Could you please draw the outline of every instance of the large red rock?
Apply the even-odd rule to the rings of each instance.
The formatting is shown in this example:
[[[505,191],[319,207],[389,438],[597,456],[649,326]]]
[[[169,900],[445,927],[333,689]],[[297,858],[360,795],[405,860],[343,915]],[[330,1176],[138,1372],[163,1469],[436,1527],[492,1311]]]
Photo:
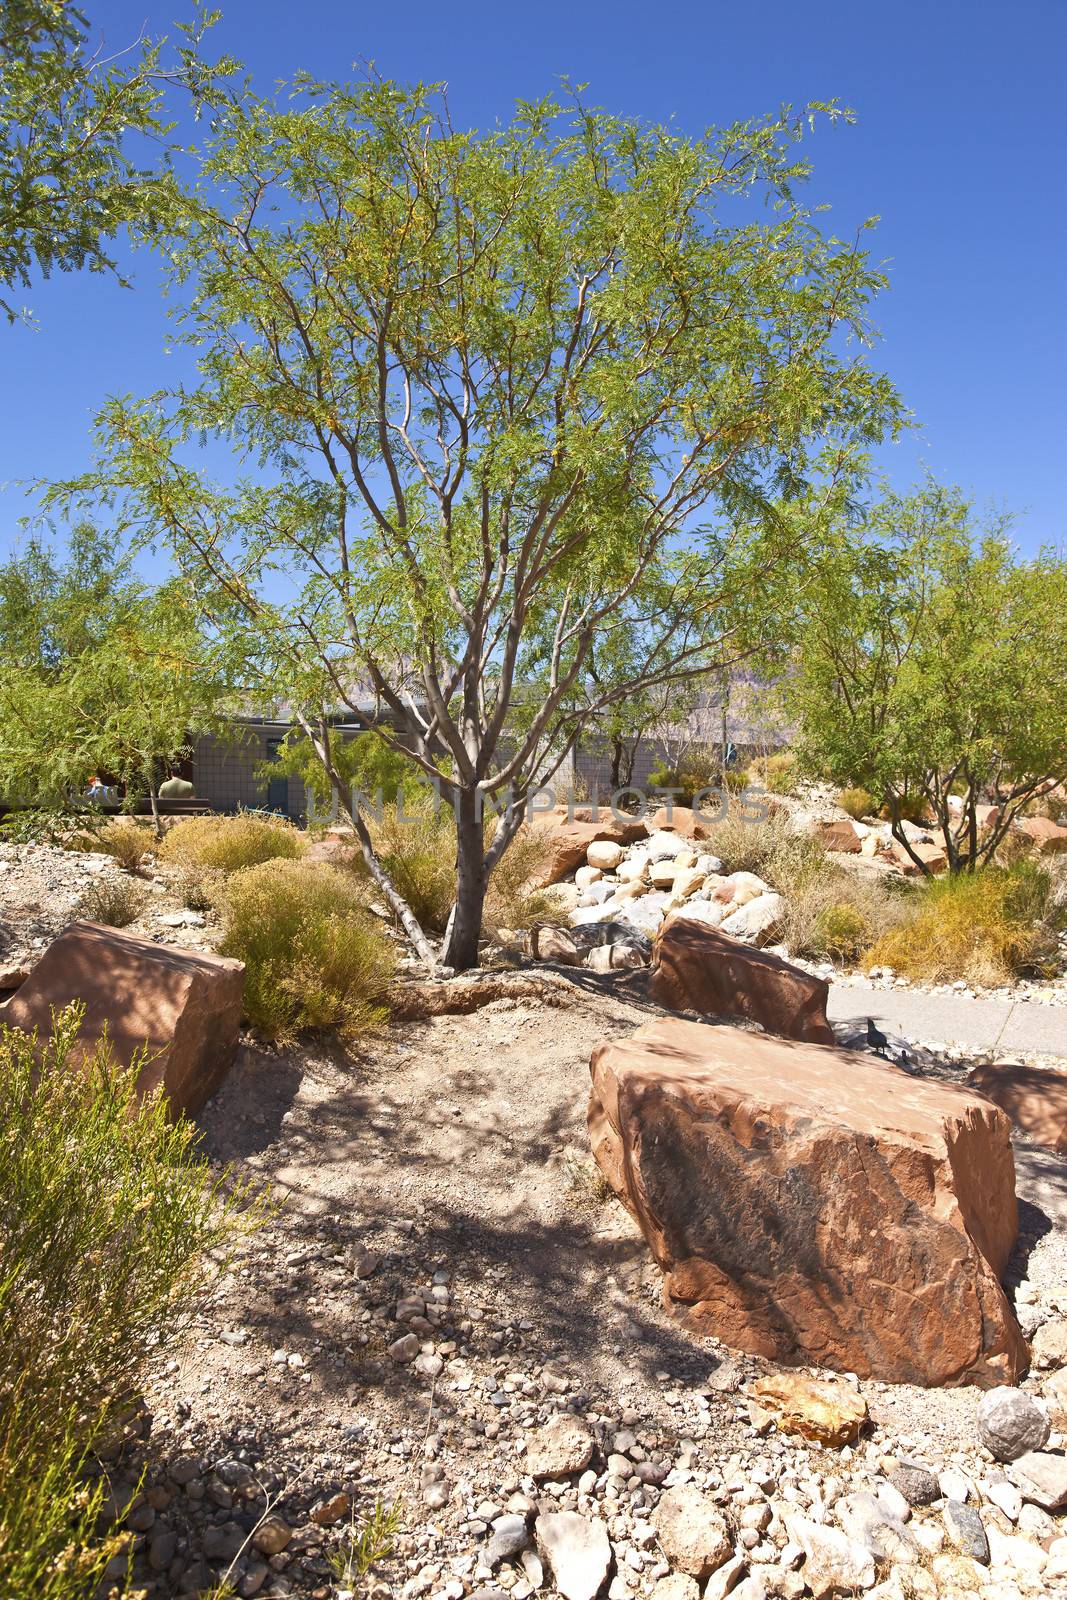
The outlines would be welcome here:
[[[742,1018],[756,1023],[769,1032],[814,1043],[834,1044],[835,1037],[825,1015],[829,984],[770,953],[737,940],[706,923],[685,918],[684,911],[660,930],[653,948],[651,992],[656,1003],[676,1011],[695,1011],[709,1016]]]
[[[1006,1112],[1021,1131],[1034,1141],[1060,1154],[1067,1154],[1067,1072],[1005,1062],[981,1063],[971,1071],[970,1083]]]
[[[814,825],[815,836],[827,851],[842,853],[860,853],[862,840],[851,819],[846,819],[818,822]]]
[[[220,1084],[234,1059],[242,1010],[244,963],[196,950],[160,945],[108,927],[82,921],[73,923],[53,942],[0,1015],[7,1025],[45,1035],[50,1031],[52,1011],[83,1000],[86,1012],[79,1034],[79,1050],[92,1051],[106,1033],[117,1061],[129,1067],[139,1051],[147,1049],[149,1057],[138,1074],[138,1092],[144,1095],[161,1088],[174,1114],[196,1114]]]
[[[932,842],[911,840],[911,853],[899,840],[893,839],[890,846],[892,854],[906,876],[918,876],[925,869],[935,875],[948,870],[948,858],[942,845]],[[917,856],[921,866],[913,858]]]
[[[713,832],[712,822],[685,806],[674,804],[660,807],[646,819],[646,827],[649,835],[659,832],[674,832],[683,838],[701,840],[709,838]],[[707,804],[708,817],[716,819],[721,808],[712,798]]]
[[[1041,854],[1054,854],[1067,851],[1067,828],[1046,817],[1025,817],[1018,820],[1017,825],[1034,843]]]
[[[662,1271],[666,1304],[689,1329],[786,1365],[812,1364],[894,1382],[1013,1384],[1027,1366],[1028,1350],[998,1281],[1016,1237],[1017,1220],[1010,1122],[990,1101],[960,1086],[923,1080],[869,1055],[681,1020],[662,1020],[594,1050],[589,1125],[595,1157],[613,1188],[636,1218]]]
[[[534,886],[545,887],[562,881],[584,862],[589,844],[605,839],[626,845],[646,836],[645,824],[641,817],[616,817],[608,804],[594,808],[590,806],[575,807],[571,813],[565,805],[535,815],[529,825],[544,846],[546,857],[532,879]]]

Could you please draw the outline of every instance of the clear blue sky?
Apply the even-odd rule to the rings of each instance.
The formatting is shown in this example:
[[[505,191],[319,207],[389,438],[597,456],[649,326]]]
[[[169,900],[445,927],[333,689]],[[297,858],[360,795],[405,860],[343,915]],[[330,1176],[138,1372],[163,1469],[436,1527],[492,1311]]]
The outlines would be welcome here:
[[[245,60],[261,87],[302,67],[322,76],[345,76],[358,59],[372,59],[385,76],[447,80],[456,123],[481,126],[509,116],[514,98],[541,96],[564,74],[589,84],[589,98],[614,110],[694,130],[813,99],[838,98],[858,112],[858,125],[820,131],[809,145],[816,167],[810,198],[831,204],[830,224],[844,236],[871,213],[881,216],[874,250],[888,262],[893,283],[876,310],[883,340],[875,354],[917,417],[918,433],[884,455],[881,465],[903,487],[927,469],[970,490],[982,506],[1008,506],[1021,514],[1017,532],[1024,547],[1067,537],[1064,292],[1067,237],[1064,173],[1067,169],[1066,0],[881,0],[767,0],[756,6],[718,0],[588,5],[551,0],[520,6],[497,0],[367,5],[354,0],[219,0],[225,15],[214,41]],[[56,278],[31,292],[39,328],[0,329],[3,423],[0,433],[0,548],[6,548],[27,502],[14,480],[73,474],[89,463],[91,416],[108,393],[148,392],[175,379],[185,355],[165,356],[166,312],[151,257],[136,257],[132,292],[88,274]],[[185,14],[180,0],[82,0],[109,49],[128,43],[143,25],[158,33]]]

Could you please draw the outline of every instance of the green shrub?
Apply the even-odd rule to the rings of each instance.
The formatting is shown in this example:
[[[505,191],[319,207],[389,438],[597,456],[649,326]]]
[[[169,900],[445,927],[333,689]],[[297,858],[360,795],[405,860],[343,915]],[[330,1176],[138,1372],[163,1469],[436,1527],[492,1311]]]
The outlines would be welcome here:
[[[857,960],[871,939],[871,928],[865,916],[856,906],[846,901],[836,901],[818,913],[815,921],[813,945],[815,955],[851,965]]]
[[[230,874],[274,859],[295,859],[303,853],[304,838],[291,823],[275,817],[248,812],[240,812],[232,816],[212,816],[187,818],[177,823],[168,831],[159,848],[161,859],[186,871],[197,869]]]
[[[143,885],[129,879],[117,879],[113,877],[101,877],[94,880],[80,898],[78,906],[78,915],[96,923],[118,928],[125,927],[134,922],[144,908],[149,897],[148,892]]]
[[[876,808],[874,799],[868,790],[862,787],[853,787],[839,791],[837,795],[837,804],[853,819],[859,821],[874,814]]]
[[[968,873],[926,881],[914,899],[910,916],[898,927],[882,936],[867,953],[867,962],[890,966],[902,975],[925,981],[953,981],[962,977],[974,985],[995,986],[1006,982],[1042,960],[1049,942],[1048,914],[1052,905],[1053,887],[1050,875],[1028,859],[1007,868],[990,866]]]
[[[39,1043],[18,1031],[0,1030],[0,1172],[0,1547],[4,1571],[3,1592],[13,1600],[77,1600],[91,1594],[116,1543],[96,1537],[102,1494],[83,1475],[88,1456],[133,1399],[149,1346],[168,1325],[170,1308],[193,1276],[200,1253],[219,1244],[233,1226],[240,1194],[227,1201],[195,1150],[195,1128],[171,1122],[161,1099],[136,1100],[135,1073],[121,1070],[99,1049],[88,1060],[76,1060],[79,1007],[58,1016],[52,1039]]]
[[[899,879],[861,876],[827,858],[821,872],[809,872],[795,879],[788,892],[782,938],[792,954],[816,960],[828,960],[847,966],[856,964],[867,946],[907,918],[914,889]]]
[[[706,790],[720,790],[724,785],[722,763],[708,754],[693,753],[677,766],[659,765],[650,772],[649,779],[649,788],[678,791],[673,795],[674,803],[684,806],[691,806],[695,796]]]
[[[245,962],[244,1011],[263,1037],[288,1042],[304,1030],[331,1029],[351,1039],[378,1026],[386,1016],[385,996],[395,971],[395,949],[380,924],[367,909],[361,884],[353,874],[324,863],[303,863],[283,859],[264,862],[231,875],[220,901],[225,929],[220,952]]]

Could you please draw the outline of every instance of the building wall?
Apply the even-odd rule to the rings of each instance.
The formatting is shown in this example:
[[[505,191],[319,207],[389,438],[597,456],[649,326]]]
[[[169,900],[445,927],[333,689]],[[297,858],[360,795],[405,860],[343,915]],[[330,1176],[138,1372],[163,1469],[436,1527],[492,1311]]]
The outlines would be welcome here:
[[[231,813],[241,809],[260,809],[267,806],[267,781],[256,773],[257,766],[268,758],[268,739],[284,736],[287,729],[280,724],[235,729],[234,737],[200,736],[195,740],[192,761],[192,777],[196,798],[205,802],[217,811]],[[297,779],[290,777],[287,781],[286,814],[294,820],[302,818],[306,810],[304,785]]]

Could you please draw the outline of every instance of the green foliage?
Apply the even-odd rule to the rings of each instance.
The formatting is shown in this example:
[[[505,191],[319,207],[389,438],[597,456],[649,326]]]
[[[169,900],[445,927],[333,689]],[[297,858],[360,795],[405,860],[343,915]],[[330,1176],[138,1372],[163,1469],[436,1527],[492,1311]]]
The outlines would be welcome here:
[[[1048,873],[1026,859],[1008,868],[988,866],[971,873],[929,880],[911,902],[910,914],[901,925],[877,940],[866,956],[869,964],[888,965],[903,976],[931,982],[954,981],[961,977],[978,986],[998,986],[1039,964],[1049,945],[1052,930],[1045,923],[1052,906],[1052,879]]]
[[[210,74],[197,57],[200,37],[215,18],[202,12],[196,27],[181,29],[188,41],[166,62],[161,44],[137,38],[108,59],[88,49],[89,31],[85,14],[68,0],[4,0],[0,10],[0,290],[29,285],[34,272],[46,277],[54,270],[116,270],[107,245],[125,227],[152,231],[174,212],[175,189],[167,169],[139,167],[130,151],[131,135],[144,135],[158,146],[169,131],[162,100],[168,85],[179,85],[199,99],[215,95],[214,78],[233,70],[227,62]],[[16,309],[0,295],[0,309],[14,320]]]
[[[378,1500],[365,1520],[357,1527],[353,1521],[349,1537],[341,1547],[330,1552],[328,1558],[338,1584],[356,1591],[375,1566],[389,1559],[393,1552],[401,1522],[401,1503],[398,1499],[388,1506],[382,1501]]]
[[[372,803],[380,795],[384,804],[395,805],[398,793],[406,787],[412,792],[426,781],[415,764],[372,731],[346,738],[331,730],[330,747],[331,765],[347,796],[355,788]],[[292,732],[281,747],[276,760],[262,763],[258,769],[261,777],[268,778],[283,775],[297,778],[310,791],[315,810],[320,816],[331,813],[334,787],[308,736]]]
[[[104,925],[118,928],[125,927],[134,922],[146,905],[149,895],[144,886],[132,880],[101,877],[93,881],[81,897],[78,906],[78,916]]]
[[[837,803],[852,819],[861,821],[865,818],[873,815],[875,811],[875,802],[870,792],[863,787],[851,787],[839,791],[836,797]]]
[[[78,1007],[58,1016],[53,1037],[40,1043],[17,1031],[0,1031],[0,1166],[5,1178],[0,1190],[0,1548],[3,1552],[5,1594],[16,1600],[81,1600],[92,1593],[115,1544],[97,1533],[102,1489],[87,1484],[82,1469],[92,1447],[130,1404],[150,1345],[168,1327],[168,1312],[192,1280],[202,1253],[221,1244],[232,1228],[243,1196],[226,1199],[196,1151],[193,1125],[171,1123],[161,1100],[137,1102],[133,1074],[116,1069],[102,1049],[75,1065]]]
[[[673,767],[662,764],[656,766],[649,774],[649,788],[678,791],[673,797],[676,805],[691,806],[695,796],[706,790],[721,791],[723,787],[723,770],[720,761],[709,752],[694,751],[690,753],[680,765]],[[705,801],[705,809],[712,813],[716,803],[713,798]]]
[[[128,796],[156,790],[159,766],[188,754],[190,734],[215,725],[222,688],[217,659],[196,627],[188,587],[177,580],[152,590],[133,576],[128,561],[115,558],[114,543],[83,523],[73,531],[68,558],[60,565],[44,545],[32,540],[23,555],[0,567],[0,785],[14,802],[56,808],[84,806],[84,792],[91,776],[102,775],[127,787]]]
[[[1019,808],[1050,781],[1067,775],[1067,559],[1050,549],[1022,561],[1011,547],[1003,520],[983,530],[974,526],[971,507],[959,492],[929,484],[912,496],[887,495],[856,528],[843,525],[811,564],[791,670],[784,679],[785,700],[801,727],[800,747],[807,762],[835,783],[864,786],[895,823],[925,809],[936,821],[953,872],[991,860]],[[1002,801],[1000,821],[983,835],[976,826],[976,808],[989,792]],[[949,806],[949,797],[962,798],[962,811]]]
[[[159,847],[159,859],[195,876],[199,872],[231,873],[275,859],[294,859],[304,852],[304,838],[290,822],[269,815],[238,811],[235,815],[215,815],[182,819],[169,829]]]
[[[316,730],[338,704],[355,713],[368,688],[409,725],[413,760],[441,783],[456,820],[461,890],[448,958],[459,967],[476,960],[484,882],[511,835],[500,832],[486,851],[475,802],[536,787],[550,757],[607,708],[729,661],[738,616],[753,633],[810,534],[766,514],[768,505],[812,479],[851,486],[869,445],[897,426],[900,406],[888,382],[856,358],[883,275],[854,241],[831,238],[799,197],[809,168],[796,147],[813,117],[842,115],[833,104],[687,137],[588,107],[577,96],[520,104],[512,121],[481,135],[452,127],[440,87],[406,88],[371,77],[352,86],[299,79],[271,101],[246,94],[218,111],[204,149],[206,186],[165,243],[183,326],[202,374],[199,387],[148,403],[114,402],[100,419],[100,469],[54,497],[66,505],[107,494],[122,524],[168,544],[271,700],[284,695]],[[188,453],[206,435],[259,462],[259,479],[224,490],[207,481]],[[629,642],[630,666],[596,668],[613,639]],[[329,749],[315,747],[332,781]]]
[[[352,874],[325,864],[273,859],[234,873],[228,880],[220,902],[225,926],[221,952],[245,962],[245,1014],[263,1037],[285,1042],[308,1030],[334,1030],[351,1040],[379,1026],[387,1016],[385,997],[395,971],[395,949],[378,921],[367,911],[363,888]]]

